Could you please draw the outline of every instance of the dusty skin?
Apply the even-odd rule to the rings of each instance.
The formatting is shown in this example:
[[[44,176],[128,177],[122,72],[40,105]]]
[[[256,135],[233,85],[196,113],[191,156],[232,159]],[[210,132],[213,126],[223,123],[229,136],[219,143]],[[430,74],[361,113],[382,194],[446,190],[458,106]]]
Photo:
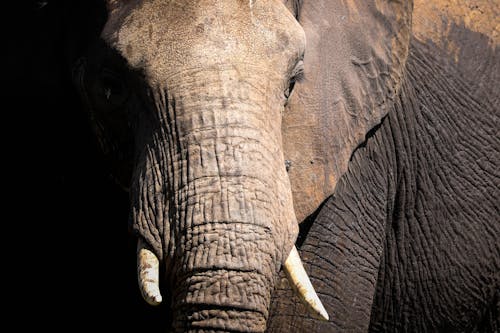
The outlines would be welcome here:
[[[489,38],[491,47],[496,48],[500,42],[500,11],[497,1],[487,0],[459,1],[460,0],[432,1],[414,0],[413,25],[413,30],[415,37],[422,41],[431,40],[438,45],[442,47],[447,44],[448,52],[452,55],[457,63],[459,50],[457,49],[463,46],[456,42],[452,44],[444,43],[449,40],[452,25],[463,26],[467,29],[483,34]]]

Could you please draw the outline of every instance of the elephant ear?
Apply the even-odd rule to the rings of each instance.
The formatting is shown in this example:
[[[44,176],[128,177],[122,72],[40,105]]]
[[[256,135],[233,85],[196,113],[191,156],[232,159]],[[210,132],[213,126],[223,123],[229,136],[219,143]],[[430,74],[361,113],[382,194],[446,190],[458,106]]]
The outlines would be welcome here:
[[[410,34],[412,1],[361,0],[317,0],[303,2],[298,18],[306,33],[307,45],[304,61],[305,73],[304,79],[296,86],[287,106],[283,119],[283,142],[292,188],[297,219],[301,221],[315,211],[320,204],[333,193],[338,180],[347,169],[349,159],[356,148],[364,142],[367,133],[378,124],[387,113],[400,86],[407,56]]]

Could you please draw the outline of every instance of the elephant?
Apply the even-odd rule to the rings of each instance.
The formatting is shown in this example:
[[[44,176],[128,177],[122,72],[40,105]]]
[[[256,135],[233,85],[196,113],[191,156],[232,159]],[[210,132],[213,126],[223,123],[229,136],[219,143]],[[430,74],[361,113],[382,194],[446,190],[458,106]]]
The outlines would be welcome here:
[[[495,20],[475,24],[475,9],[452,2],[329,0],[108,0],[87,2],[95,6],[91,20],[77,9],[70,14],[85,17],[83,26],[66,31],[64,59],[84,111],[115,183],[126,192],[128,223],[136,248],[138,290],[159,318],[160,329],[181,332],[497,332],[500,326],[500,249],[499,188],[498,83],[500,68]],[[479,1],[481,12],[498,13],[498,4]],[[457,21],[464,12],[469,19],[464,24]]]

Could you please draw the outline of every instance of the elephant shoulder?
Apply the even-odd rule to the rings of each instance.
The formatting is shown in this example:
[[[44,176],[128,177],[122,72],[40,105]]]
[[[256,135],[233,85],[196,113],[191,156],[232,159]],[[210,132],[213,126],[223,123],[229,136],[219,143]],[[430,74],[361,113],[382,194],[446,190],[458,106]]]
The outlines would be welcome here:
[[[476,94],[478,99],[488,99],[494,104],[498,104],[499,100],[498,93],[494,88],[500,79],[500,55],[499,51],[500,37],[498,30],[498,17],[500,10],[499,1],[480,0],[471,2],[460,2],[448,0],[430,1],[415,0],[414,5],[412,31],[415,38],[420,42],[429,46],[435,54],[440,56],[442,60],[456,66],[463,77],[468,79],[472,93]]]

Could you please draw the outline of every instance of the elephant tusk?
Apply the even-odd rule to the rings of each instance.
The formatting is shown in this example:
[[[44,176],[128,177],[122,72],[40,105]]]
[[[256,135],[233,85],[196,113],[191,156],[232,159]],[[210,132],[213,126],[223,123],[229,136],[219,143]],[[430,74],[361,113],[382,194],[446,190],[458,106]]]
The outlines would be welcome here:
[[[147,303],[154,306],[159,305],[162,301],[162,297],[159,288],[159,261],[156,255],[151,251],[146,243],[140,238],[137,245],[137,267],[139,288],[144,299]]]
[[[328,321],[329,317],[323,305],[319,299],[304,268],[296,247],[294,246],[291,251],[289,256],[285,262],[285,273],[291,285],[303,303],[311,314],[318,319]]]

